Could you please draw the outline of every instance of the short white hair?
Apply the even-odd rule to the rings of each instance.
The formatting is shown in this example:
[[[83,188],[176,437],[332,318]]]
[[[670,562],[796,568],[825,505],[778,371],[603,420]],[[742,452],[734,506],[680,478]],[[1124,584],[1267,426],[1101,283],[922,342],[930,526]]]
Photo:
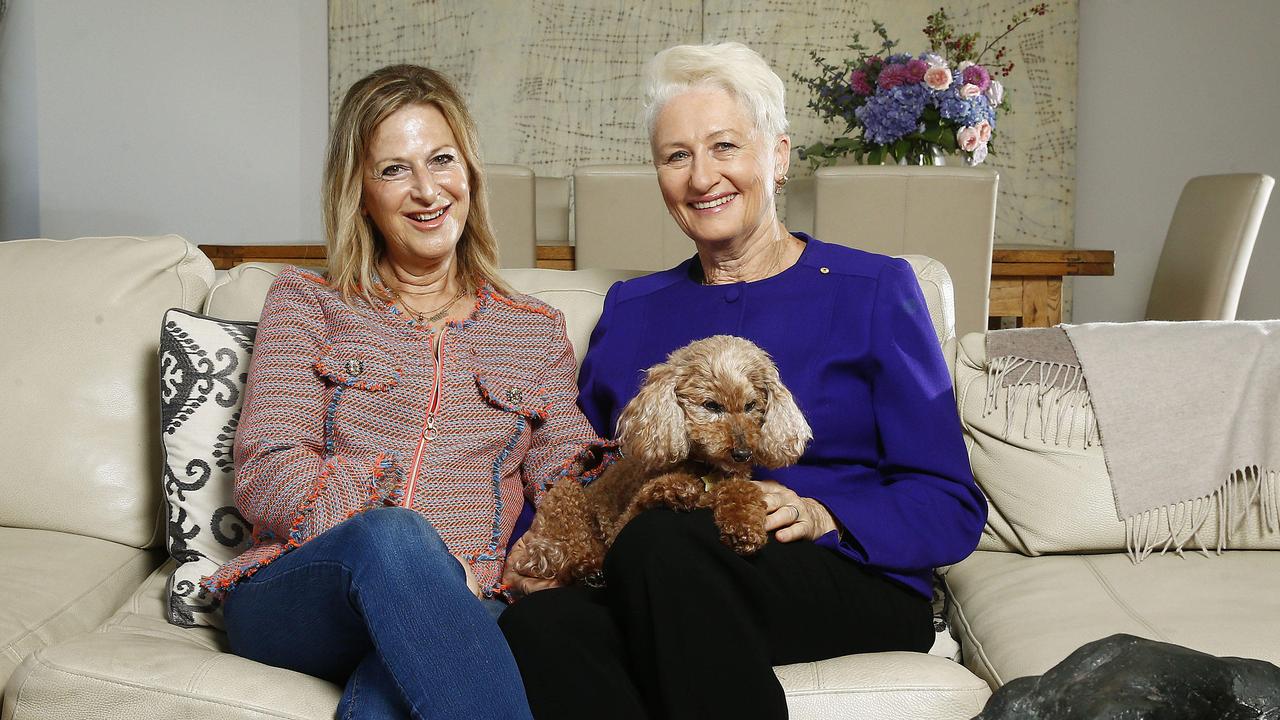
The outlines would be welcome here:
[[[782,80],[757,52],[737,41],[710,44],[674,46],[658,52],[645,68],[644,120],[648,137],[652,140],[657,117],[666,103],[675,96],[692,89],[714,87],[725,91],[736,98],[754,121],[756,129],[770,135],[781,135],[787,131],[788,123],[785,113],[785,87]]]

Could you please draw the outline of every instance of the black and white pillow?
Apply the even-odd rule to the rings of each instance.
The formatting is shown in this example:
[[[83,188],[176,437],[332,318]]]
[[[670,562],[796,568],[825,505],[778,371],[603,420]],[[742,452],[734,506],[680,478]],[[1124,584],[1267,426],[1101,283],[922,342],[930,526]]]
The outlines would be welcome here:
[[[257,323],[220,320],[174,308],[165,313],[159,348],[163,462],[163,483],[167,512],[166,546],[170,556],[179,563],[168,584],[168,621],[179,626],[222,626],[220,603],[199,586],[200,578],[211,573],[249,547],[250,526],[231,503],[234,474],[232,452]]]

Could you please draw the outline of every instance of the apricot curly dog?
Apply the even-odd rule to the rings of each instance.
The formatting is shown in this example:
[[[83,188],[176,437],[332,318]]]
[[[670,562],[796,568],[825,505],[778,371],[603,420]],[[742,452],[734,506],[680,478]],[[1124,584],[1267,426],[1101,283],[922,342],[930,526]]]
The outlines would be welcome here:
[[[767,353],[748,340],[720,334],[692,343],[671,353],[666,361],[649,369],[643,386],[619,416],[618,426],[623,458],[588,485],[561,480],[545,496],[525,540],[527,557],[515,568],[527,576],[599,583],[605,552],[625,524],[640,511],[660,505],[683,511],[710,507],[724,543],[743,556],[757,552],[767,541],[765,526],[766,504],[761,490],[750,481],[753,464],[775,469],[797,461],[813,434]]]

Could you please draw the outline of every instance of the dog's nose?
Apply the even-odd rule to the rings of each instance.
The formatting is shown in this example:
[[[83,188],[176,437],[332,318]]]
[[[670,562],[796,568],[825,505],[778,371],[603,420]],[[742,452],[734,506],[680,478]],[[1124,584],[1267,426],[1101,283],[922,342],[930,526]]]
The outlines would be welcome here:
[[[734,461],[739,462],[744,462],[749,461],[752,457],[752,452],[750,449],[742,448],[734,448],[730,454]]]

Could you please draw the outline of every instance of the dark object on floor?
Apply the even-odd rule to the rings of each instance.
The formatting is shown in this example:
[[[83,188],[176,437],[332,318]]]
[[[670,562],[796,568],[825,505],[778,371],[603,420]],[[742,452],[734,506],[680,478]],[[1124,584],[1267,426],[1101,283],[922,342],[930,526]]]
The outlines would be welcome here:
[[[1119,633],[1084,645],[1042,676],[1017,678],[997,690],[976,720],[1280,720],[1280,668],[1265,661],[1231,657],[1220,658],[1180,646]]]

